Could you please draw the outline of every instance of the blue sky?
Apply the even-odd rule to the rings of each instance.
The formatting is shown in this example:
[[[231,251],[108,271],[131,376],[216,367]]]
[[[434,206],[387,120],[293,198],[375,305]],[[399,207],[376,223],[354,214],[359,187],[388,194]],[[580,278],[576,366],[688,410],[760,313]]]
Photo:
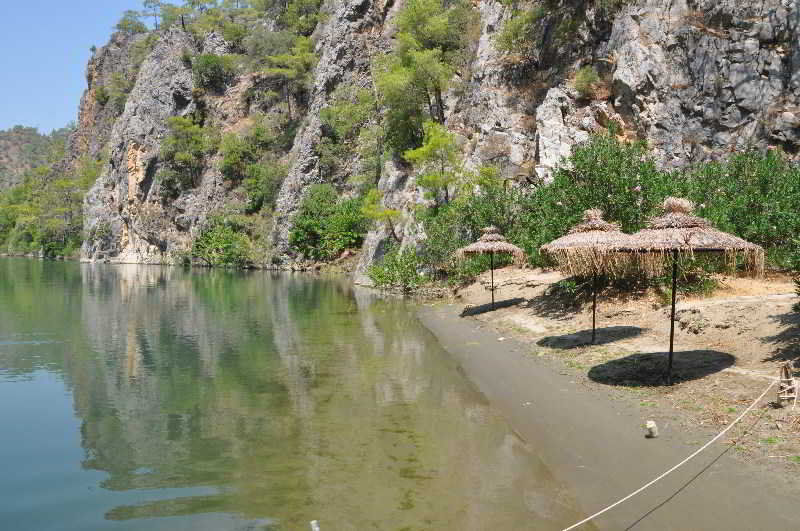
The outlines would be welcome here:
[[[85,69],[92,45],[101,46],[107,42],[113,27],[126,9],[141,10],[141,0],[29,0],[19,1],[3,0],[3,28],[0,32],[0,69],[2,80],[0,84],[0,131],[18,124],[37,127],[43,134],[77,119],[77,109],[82,92],[86,88]]]

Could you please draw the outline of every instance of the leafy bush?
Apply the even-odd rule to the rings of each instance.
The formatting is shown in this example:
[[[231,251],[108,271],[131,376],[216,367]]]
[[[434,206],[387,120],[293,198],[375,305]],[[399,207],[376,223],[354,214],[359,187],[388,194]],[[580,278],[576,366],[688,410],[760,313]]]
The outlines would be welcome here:
[[[336,190],[329,184],[318,184],[312,186],[303,200],[297,213],[293,219],[293,227],[290,233],[289,241],[291,246],[306,256],[318,260],[329,260],[334,258],[346,249],[356,247],[360,245],[366,232],[366,219],[362,211],[360,199],[339,199]]]
[[[253,126],[244,136],[226,135],[222,140],[220,148],[222,159],[220,163],[220,171],[226,179],[242,183],[247,197],[246,213],[253,213],[273,203],[281,183],[286,174],[286,167],[278,161],[279,151],[286,149],[285,128],[278,136],[262,117],[256,117]]]
[[[229,21],[222,24],[222,35],[225,40],[230,43],[238,49],[242,48],[244,40],[248,34],[248,30],[245,25]]]
[[[255,163],[270,149],[283,149],[283,140],[265,121],[263,117],[256,117],[254,124],[244,137],[233,134],[229,134],[223,137],[220,148],[222,159],[220,165],[220,170],[224,177],[231,180],[238,181],[246,177],[249,173],[249,167]]]
[[[212,218],[208,225],[202,233],[193,243],[191,253],[192,257],[202,260],[207,266],[222,266],[245,267],[252,263],[250,242],[246,235],[241,232],[227,220],[222,218]]]
[[[248,167],[258,159],[259,152],[246,139],[238,137],[234,134],[227,134],[222,139],[220,150],[222,157],[220,164],[220,170],[225,179],[240,181],[246,174]]]
[[[286,9],[282,17],[284,22],[290,29],[295,34],[306,36],[311,35],[320,19],[319,11],[322,1],[320,0],[290,0],[286,5]]]
[[[270,57],[288,53],[293,47],[296,36],[288,31],[271,31],[264,27],[258,27],[249,34],[243,41],[248,63],[252,71],[256,71],[261,70],[269,66],[268,58]]]
[[[205,166],[206,156],[217,149],[215,137],[212,131],[206,130],[188,118],[182,117],[172,117],[167,120],[169,133],[163,142],[160,153],[160,158],[164,165],[158,176],[167,197],[175,197],[183,190],[189,189],[195,185]]]
[[[368,269],[368,276],[377,288],[396,288],[407,292],[415,289],[424,283],[425,279],[419,272],[422,263],[413,249],[402,249],[395,247],[387,252],[380,263],[373,265]]]
[[[331,96],[331,104],[320,111],[320,118],[329,130],[333,139],[339,142],[355,138],[362,125],[368,121],[375,113],[376,105],[375,98],[370,90],[350,85],[340,85]]]
[[[763,246],[771,263],[780,267],[793,268],[800,258],[800,247],[797,239],[800,232],[800,167],[776,150],[769,150],[765,153],[753,151],[734,155],[724,161],[703,163],[692,166],[685,171],[682,179],[676,179],[677,193],[696,201],[698,213],[712,221],[717,228],[732,233]]]
[[[516,12],[505,22],[500,30],[496,35],[494,41],[496,46],[499,51],[509,53],[523,53],[532,47],[535,37],[535,24],[545,15],[544,7],[538,6],[530,10],[520,13]]]
[[[95,91],[95,99],[99,105],[104,106],[109,102],[110,96],[107,88],[103,86],[98,86]]]
[[[211,54],[200,54],[193,60],[192,67],[196,84],[203,88],[220,92],[224,91],[228,83],[232,81],[236,74],[236,66],[235,59],[230,56],[223,56]]]
[[[136,73],[140,69],[141,65],[147,57],[153,50],[159,39],[159,34],[155,32],[151,32],[146,37],[135,42],[131,48],[131,60],[133,69]],[[133,75],[129,77],[133,80],[137,76]],[[131,80],[131,85],[134,83]]]
[[[601,80],[595,68],[591,66],[584,66],[577,72],[573,83],[574,87],[583,98],[591,98],[594,94],[594,86]]]
[[[717,227],[765,247],[770,264],[787,268],[800,267],[800,248],[796,235],[800,233],[800,168],[777,151],[739,153],[724,161],[704,163],[671,172],[659,170],[643,143],[622,143],[614,135],[600,134],[574,149],[573,155],[555,172],[551,184],[528,187],[502,186],[487,168],[471,180],[462,176],[461,193],[449,203],[420,213],[427,239],[419,257],[425,266],[457,280],[469,274],[466,263],[456,263],[452,257],[456,249],[475,240],[482,226],[496,225],[511,241],[525,249],[532,265],[543,265],[545,261],[538,251],[540,246],[564,234],[581,219],[583,209],[602,208],[606,219],[618,222],[624,231],[631,233],[643,228],[649,218],[661,214],[660,203],[669,195],[687,197],[696,203],[696,214],[707,218]],[[684,265],[686,286],[703,293],[714,287],[709,273],[720,270],[721,261],[698,259]],[[476,272],[481,264],[469,265]]]
[[[110,85],[108,89],[108,101],[117,116],[123,112],[127,99],[127,97],[133,88],[134,84],[134,80],[126,77],[122,74],[117,72],[111,75]]]
[[[286,175],[287,169],[285,165],[273,160],[267,160],[259,163],[248,166],[243,184],[247,198],[246,213],[252,213],[256,212],[267,206],[272,206],[277,196],[280,186]]]

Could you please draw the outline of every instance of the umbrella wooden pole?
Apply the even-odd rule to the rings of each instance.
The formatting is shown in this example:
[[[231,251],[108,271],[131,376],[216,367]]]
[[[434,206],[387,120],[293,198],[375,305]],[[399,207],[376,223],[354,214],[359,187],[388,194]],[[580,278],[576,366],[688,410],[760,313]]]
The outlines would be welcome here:
[[[669,355],[667,375],[667,384],[672,385],[672,371],[674,347],[674,331],[675,325],[676,303],[677,282],[678,250],[673,250],[672,285],[672,297],[670,329],[670,338]]]
[[[592,290],[593,302],[592,325],[592,336],[591,343],[594,344],[596,339],[596,314],[597,292],[597,272],[593,273]]]
[[[494,286],[493,273],[493,260],[494,252],[490,252],[490,256],[491,284],[491,309],[494,310],[495,302]]]

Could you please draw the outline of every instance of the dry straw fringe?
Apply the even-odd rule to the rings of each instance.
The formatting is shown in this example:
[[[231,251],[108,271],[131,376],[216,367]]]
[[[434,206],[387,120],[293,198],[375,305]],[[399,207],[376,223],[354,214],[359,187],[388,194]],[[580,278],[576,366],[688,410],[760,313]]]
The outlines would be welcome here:
[[[744,265],[744,270],[749,276],[762,277],[764,273],[764,250],[758,246],[753,249],[746,249],[703,251],[694,250],[691,248],[677,249],[679,261],[686,259],[694,259],[696,254],[712,254],[721,256],[724,261],[726,270],[731,274],[735,272],[740,263]],[[634,257],[632,261],[636,263],[640,271],[649,276],[660,276],[666,273],[670,266],[673,251],[668,249],[656,249],[652,250],[629,253]]]
[[[541,252],[556,263],[559,270],[570,275],[585,276],[596,274],[623,275],[630,270],[633,262],[631,253],[620,253],[619,249],[630,245],[630,237],[622,232],[617,224],[608,222],[602,219],[602,211],[598,209],[589,209],[584,212],[583,222],[572,228],[568,234],[541,247]]]
[[[483,234],[478,241],[456,251],[457,258],[464,259],[469,255],[500,254],[511,255],[515,265],[522,266],[525,261],[525,254],[522,249],[508,242],[495,226],[492,226],[482,229]]]
[[[655,276],[663,274],[669,262],[667,258],[677,252],[679,258],[694,258],[695,253],[722,255],[729,271],[733,272],[740,260],[744,263],[745,270],[751,275],[762,276],[764,271],[764,253],[763,248],[730,234],[715,229],[708,220],[692,215],[694,204],[686,199],[669,197],[663,203],[665,214],[649,221],[648,227],[631,236],[632,245],[622,250],[633,253],[641,271],[648,275]]]
[[[612,248],[602,249],[569,248],[552,250],[547,252],[548,257],[556,263],[559,270],[569,275],[576,276],[587,276],[595,274],[606,274],[614,276],[621,276],[630,271],[633,262],[631,253],[620,253]]]

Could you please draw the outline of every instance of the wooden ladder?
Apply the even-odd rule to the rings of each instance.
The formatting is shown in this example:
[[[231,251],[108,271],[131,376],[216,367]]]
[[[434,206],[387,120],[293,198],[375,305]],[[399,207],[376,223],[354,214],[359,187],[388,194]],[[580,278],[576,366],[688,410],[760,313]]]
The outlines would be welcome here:
[[[778,392],[778,402],[781,406],[786,403],[791,402],[796,405],[798,395],[797,390],[797,385],[792,373],[793,365],[793,361],[788,361],[782,365],[780,371],[780,380]]]

